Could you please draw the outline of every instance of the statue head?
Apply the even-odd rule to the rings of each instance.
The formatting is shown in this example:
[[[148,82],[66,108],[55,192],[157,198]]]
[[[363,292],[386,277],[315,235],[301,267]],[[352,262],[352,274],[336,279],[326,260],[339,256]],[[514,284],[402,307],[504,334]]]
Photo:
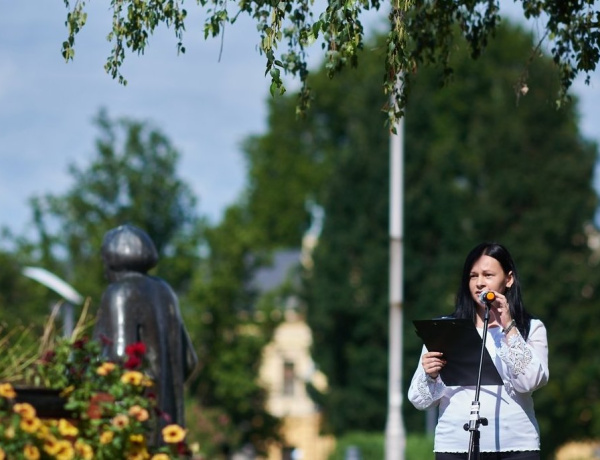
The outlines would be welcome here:
[[[158,261],[158,254],[155,245],[146,232],[137,227],[126,223],[107,232],[104,237],[101,249],[102,258],[106,268],[110,272],[135,271],[145,273],[156,265]]]

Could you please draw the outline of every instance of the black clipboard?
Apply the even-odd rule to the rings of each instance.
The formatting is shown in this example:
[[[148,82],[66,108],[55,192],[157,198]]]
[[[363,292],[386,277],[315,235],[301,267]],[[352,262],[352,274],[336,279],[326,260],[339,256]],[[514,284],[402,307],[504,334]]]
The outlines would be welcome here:
[[[473,321],[468,319],[443,318],[430,320],[413,320],[417,335],[423,340],[428,351],[438,351],[443,353],[447,363],[442,369],[440,374],[443,381],[447,386],[476,386],[479,368],[482,344],[482,339],[475,327]],[[503,382],[492,360],[488,350],[484,348],[481,379],[481,385],[502,385]]]

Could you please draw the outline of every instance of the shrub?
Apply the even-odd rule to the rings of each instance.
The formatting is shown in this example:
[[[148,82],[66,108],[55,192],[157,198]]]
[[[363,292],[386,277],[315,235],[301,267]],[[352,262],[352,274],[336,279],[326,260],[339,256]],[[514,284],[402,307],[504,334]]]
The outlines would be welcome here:
[[[346,455],[349,449],[353,447],[360,451],[360,460],[380,460],[385,458],[385,436],[383,433],[351,432],[337,439],[336,448],[328,460],[346,460]],[[421,435],[408,435],[406,441],[405,460],[433,460],[434,456],[433,451],[433,441],[432,437]]]

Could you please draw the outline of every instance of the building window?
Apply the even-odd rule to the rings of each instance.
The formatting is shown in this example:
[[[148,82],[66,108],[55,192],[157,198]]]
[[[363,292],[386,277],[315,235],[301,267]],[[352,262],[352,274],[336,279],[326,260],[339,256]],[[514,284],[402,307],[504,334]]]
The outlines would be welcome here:
[[[282,460],[294,460],[293,453],[294,450],[293,447],[283,447],[282,450]]]
[[[295,378],[294,367],[294,363],[289,361],[285,361],[283,369],[283,395],[288,396],[294,396],[294,382]]]
[[[282,450],[282,460],[302,460],[303,457],[302,452],[299,448],[289,447],[283,447]]]

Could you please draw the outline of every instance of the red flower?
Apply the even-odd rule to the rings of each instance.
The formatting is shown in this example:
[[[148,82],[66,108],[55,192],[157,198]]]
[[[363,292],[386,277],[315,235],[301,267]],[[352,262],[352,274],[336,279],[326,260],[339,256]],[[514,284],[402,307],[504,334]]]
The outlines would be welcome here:
[[[90,404],[88,408],[87,413],[90,419],[100,419],[103,414],[103,405],[106,403],[111,403],[115,401],[115,398],[111,395],[107,393],[96,393],[91,397]]]
[[[142,364],[142,360],[137,356],[133,355],[130,355],[128,359],[124,364],[124,368],[131,370],[136,369]]]
[[[83,349],[88,340],[88,338],[87,337],[83,337],[80,339],[76,340],[73,344],[73,348],[76,349]]]
[[[177,443],[176,449],[179,456],[190,456],[192,452],[184,441]]]
[[[129,357],[135,356],[140,358],[143,357],[146,352],[146,347],[144,343],[142,342],[136,342],[126,346],[125,352]]]
[[[51,350],[47,350],[43,355],[41,359],[42,363],[46,364],[49,363],[53,362],[54,359],[56,355],[55,351]]]
[[[126,346],[125,351],[129,359],[123,364],[126,369],[135,369],[139,368],[142,364],[142,359],[146,352],[146,345],[142,342],[136,342]]]

